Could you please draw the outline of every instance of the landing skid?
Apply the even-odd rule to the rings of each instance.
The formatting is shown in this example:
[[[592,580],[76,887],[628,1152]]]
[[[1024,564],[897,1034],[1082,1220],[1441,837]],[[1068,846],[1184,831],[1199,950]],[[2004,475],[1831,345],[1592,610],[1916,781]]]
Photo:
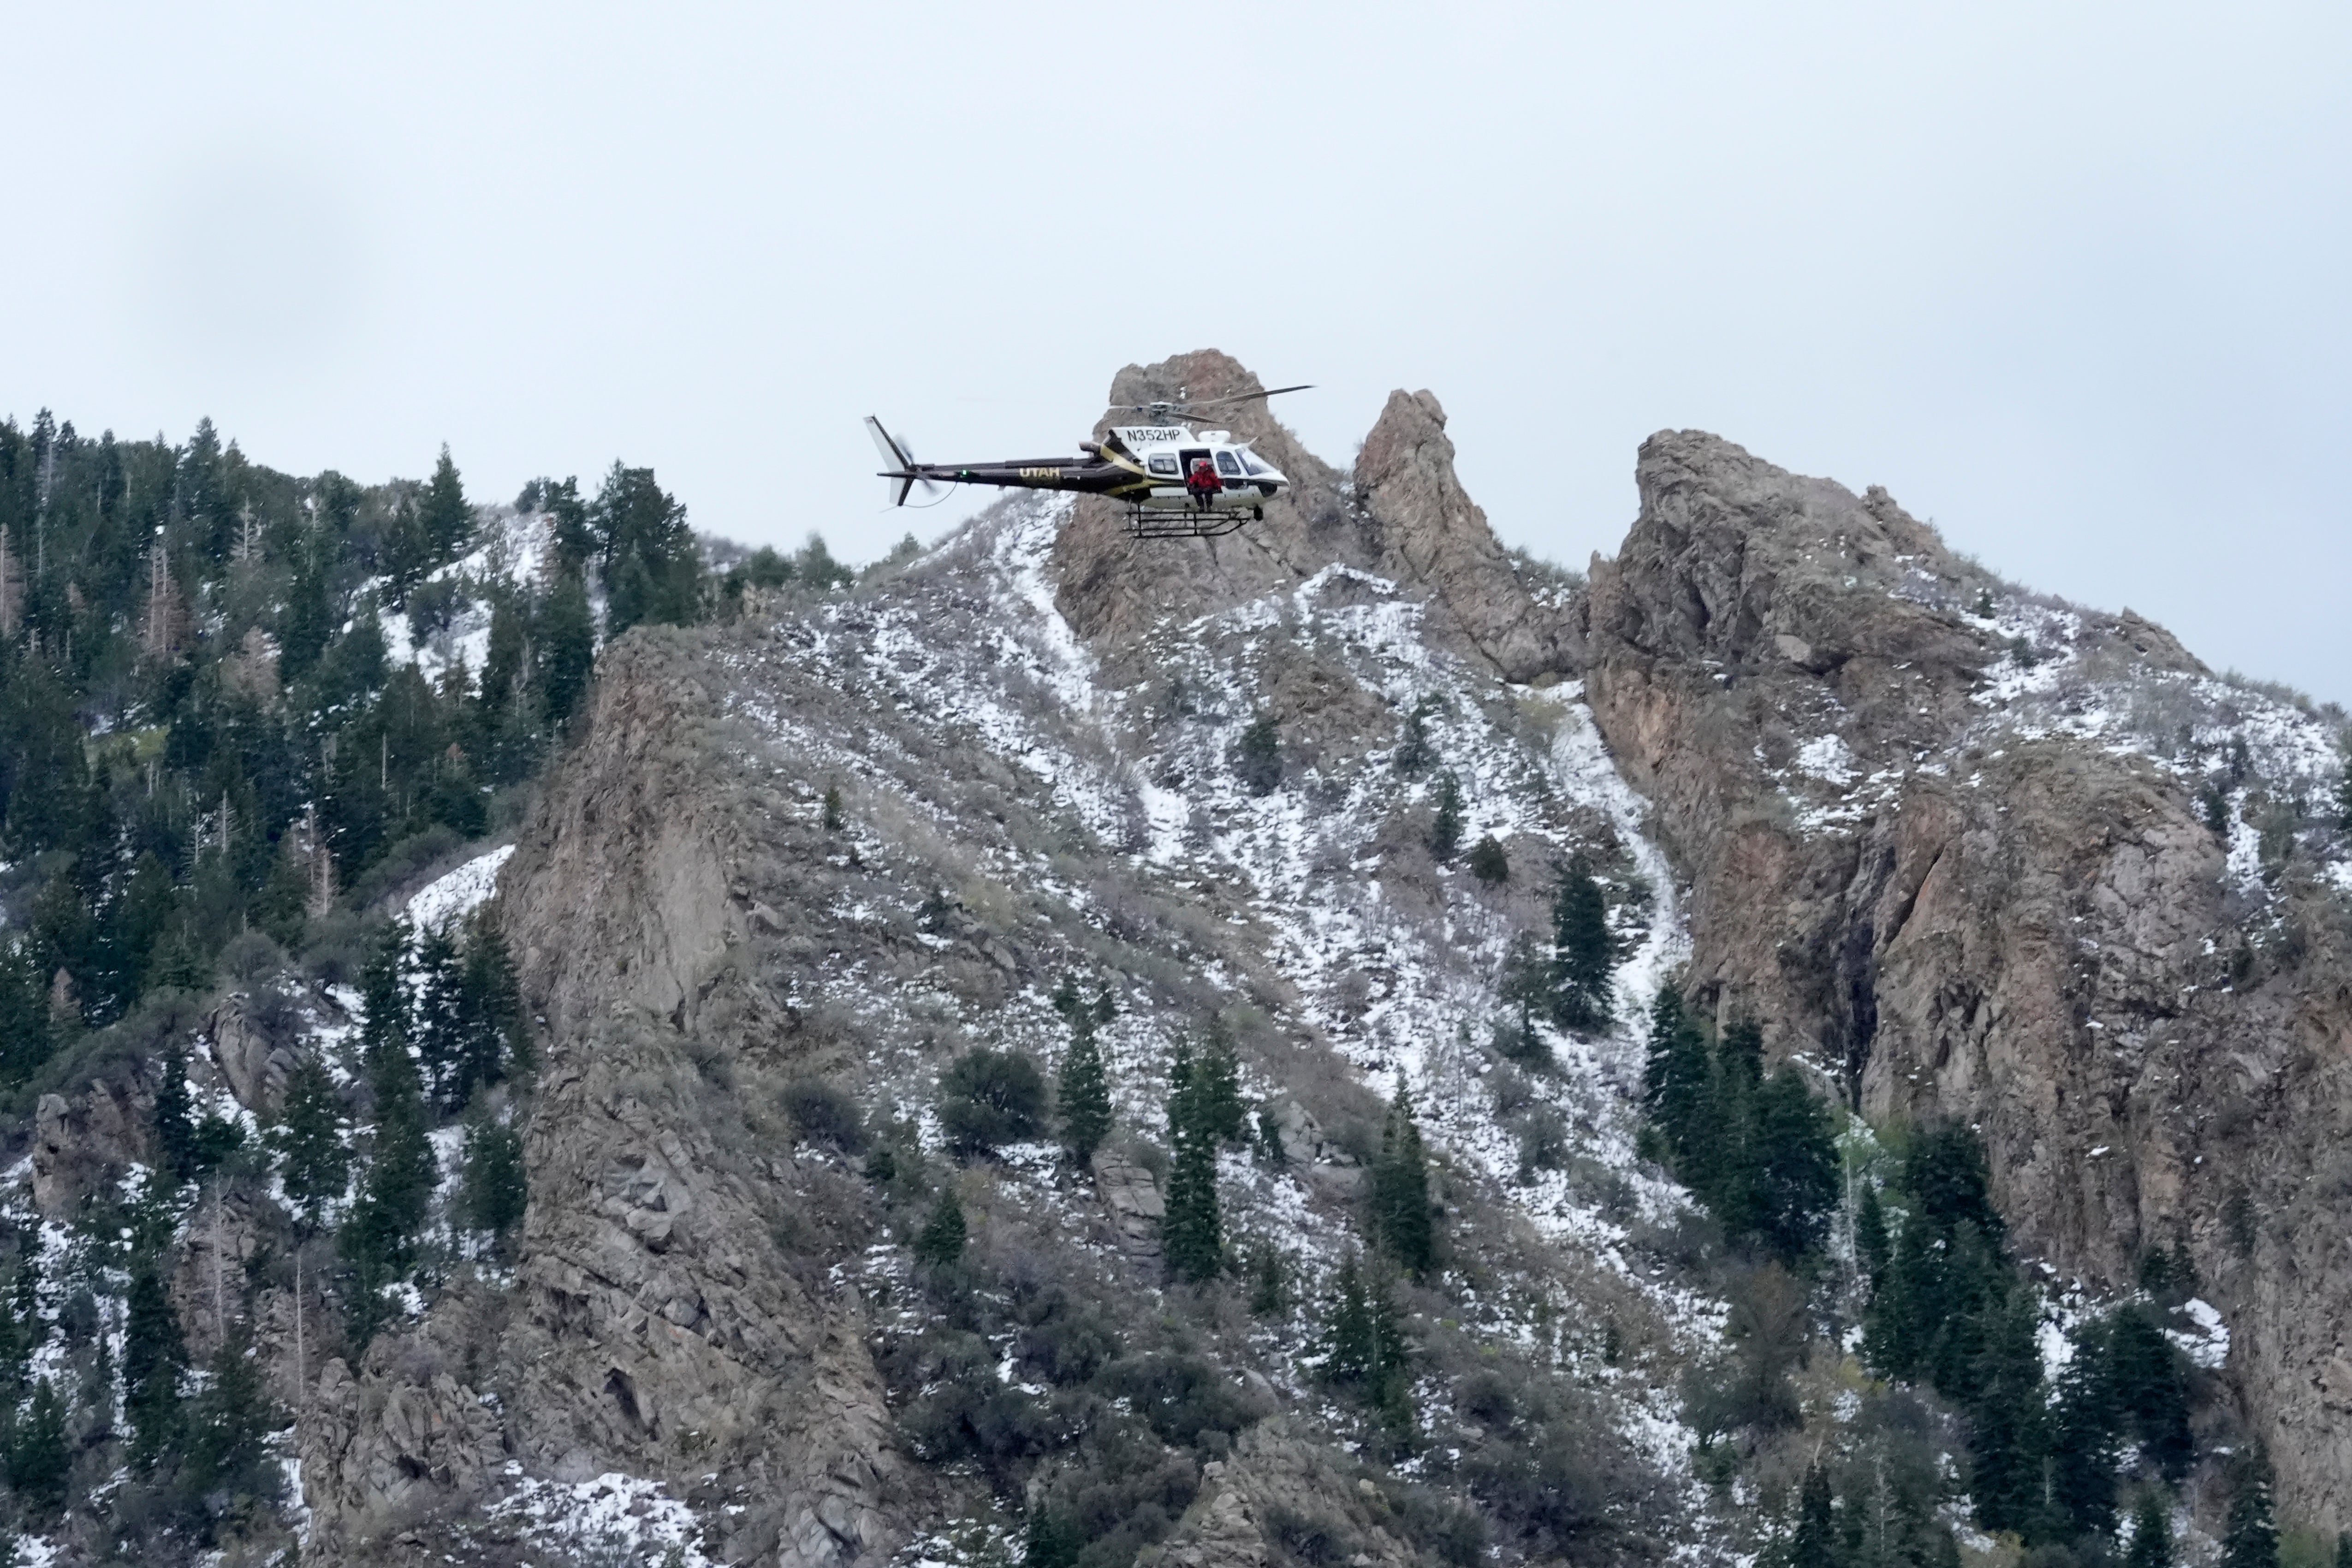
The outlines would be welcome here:
[[[1237,531],[1247,521],[1263,519],[1263,508],[1253,508],[1249,512],[1186,510],[1181,511],[1130,507],[1126,513],[1129,538],[1139,540],[1221,537]]]

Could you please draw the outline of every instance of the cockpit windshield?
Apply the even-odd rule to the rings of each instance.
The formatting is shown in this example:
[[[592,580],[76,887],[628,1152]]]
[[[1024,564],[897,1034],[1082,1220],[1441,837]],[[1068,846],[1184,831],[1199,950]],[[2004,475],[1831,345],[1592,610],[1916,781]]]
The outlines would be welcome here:
[[[1237,448],[1240,460],[1248,474],[1254,476],[1267,475],[1275,470],[1245,447]]]

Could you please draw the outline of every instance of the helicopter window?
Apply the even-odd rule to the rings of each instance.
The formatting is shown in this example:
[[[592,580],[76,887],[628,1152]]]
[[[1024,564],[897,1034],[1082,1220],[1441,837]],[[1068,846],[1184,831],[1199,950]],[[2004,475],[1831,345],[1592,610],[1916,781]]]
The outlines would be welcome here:
[[[1248,473],[1253,476],[1262,475],[1273,472],[1271,467],[1261,460],[1253,453],[1245,449],[1242,449],[1239,454],[1240,459]]]
[[[1243,468],[1237,457],[1230,449],[1216,452],[1216,464],[1221,474],[1237,478],[1242,476]]]
[[[1157,455],[1148,458],[1148,470],[1156,476],[1179,477],[1178,460],[1171,455]]]

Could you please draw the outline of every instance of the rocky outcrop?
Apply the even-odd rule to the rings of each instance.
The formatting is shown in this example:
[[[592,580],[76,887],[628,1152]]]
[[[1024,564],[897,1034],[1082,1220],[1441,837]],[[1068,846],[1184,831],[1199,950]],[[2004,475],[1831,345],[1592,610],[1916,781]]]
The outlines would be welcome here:
[[[1142,632],[1167,617],[1185,620],[1297,584],[1336,563],[1391,578],[1407,593],[1430,604],[1433,638],[1518,681],[1564,668],[1573,649],[1573,619],[1563,605],[1536,597],[1456,479],[1442,408],[1431,393],[1394,393],[1364,445],[1352,475],[1344,477],[1305,449],[1262,400],[1228,405],[1196,422],[1231,429],[1290,478],[1292,492],[1266,506],[1265,518],[1215,540],[1138,542],[1128,538],[1121,507],[1107,500],[1081,500],[1055,546],[1056,605],[1073,626],[1115,661],[1138,648]],[[1120,372],[1110,389],[1114,406],[1182,396],[1202,400],[1261,391],[1259,380],[1230,357],[1211,349]],[[1141,418],[1113,410],[1095,431]]]
[[[1166,1213],[1164,1199],[1150,1171],[1120,1149],[1097,1149],[1091,1160],[1092,1172],[1103,1207],[1127,1253],[1139,1260],[1155,1260],[1161,1256],[1160,1226]]]
[[[1373,570],[1431,603],[1433,623],[1449,639],[1475,652],[1507,680],[1522,682],[1569,668],[1576,652],[1570,621],[1559,605],[1540,604],[1524,583],[1455,475],[1444,414],[1433,393],[1394,391],[1360,451],[1354,471],[1354,492],[1366,521]]]
[[[452,1499],[479,1501],[494,1490],[497,1468],[505,1458],[498,1414],[447,1370],[379,1368],[362,1380],[340,1357],[322,1368],[302,1412],[301,1447],[308,1503],[326,1521],[320,1544],[359,1550]]]
[[[41,1095],[36,1109],[32,1155],[32,1188],[36,1205],[44,1215],[63,1220],[73,1216],[84,1196],[113,1179],[142,1149],[141,1110],[125,1086],[97,1079],[71,1095],[55,1093]]]
[[[1239,1438],[1230,1458],[1205,1466],[1202,1490],[1169,1542],[1145,1559],[1167,1568],[1260,1568],[1265,1563],[1299,1560],[1345,1562],[1358,1568],[1412,1568],[1423,1561],[1401,1527],[1384,1492],[1368,1477],[1349,1478],[1328,1448],[1303,1438],[1286,1420],[1278,1418],[1255,1426]]]
[[[2146,1248],[2185,1244],[2237,1336],[2231,1370],[2297,1513],[2352,1523],[2352,1407],[2332,1370],[2352,1331],[2352,1179],[2314,1180],[2352,1129],[2352,971],[2333,893],[2288,869],[2274,886],[2278,928],[2296,934],[2254,955],[2224,874],[2224,846],[2199,815],[2181,774],[2137,748],[2074,738],[2054,724],[2004,721],[1995,675],[2020,682],[2038,652],[1973,609],[2013,592],[1956,557],[1885,495],[1785,473],[1709,435],[1669,431],[1644,443],[1638,468],[1642,513],[1616,560],[1593,563],[1587,611],[1587,692],[1621,768],[1654,803],[1657,829],[1692,886],[1690,985],[1702,1002],[1759,1016],[1781,1053],[1808,1053],[1873,1115],[1959,1116],[1982,1127],[2003,1212],[2023,1243],[2063,1269],[2126,1282]],[[2142,618],[2068,611],[2073,660],[2085,703],[2155,672],[2205,673],[2171,637]]]
[[[215,1058],[228,1089],[240,1104],[265,1119],[271,1115],[282,1100],[286,1085],[298,1062],[289,1044],[273,1040],[254,1016],[249,995],[234,992],[216,1006],[206,1023]]]
[[[749,908],[730,896],[728,868],[737,825],[696,779],[692,762],[714,713],[709,689],[687,662],[623,647],[599,687],[588,742],[574,749],[561,788],[534,816],[500,885],[520,971],[549,1008],[547,1026],[561,1039],[609,1016],[640,1018],[687,1030],[748,929]]]

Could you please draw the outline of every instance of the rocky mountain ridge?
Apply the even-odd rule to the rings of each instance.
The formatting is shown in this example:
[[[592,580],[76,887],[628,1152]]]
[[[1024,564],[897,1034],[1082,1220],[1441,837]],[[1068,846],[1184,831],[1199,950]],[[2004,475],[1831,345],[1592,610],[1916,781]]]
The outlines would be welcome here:
[[[813,1564],[1003,1561],[1055,1510],[1095,1521],[1102,1559],[1190,1564],[1735,1559],[1790,1474],[1717,1472],[1685,1415],[1692,1375],[1744,1342],[1688,1196],[1641,1152],[1643,1012],[1668,978],[1718,1025],[1754,1016],[1769,1050],[1883,1125],[1958,1117],[1982,1129],[2001,1213],[2028,1256],[2098,1297],[2126,1294],[2151,1248],[2179,1249],[2225,1322],[2224,1418],[2265,1439],[2294,1518],[2352,1525],[2352,1361],[2344,1342],[2348,1046],[2336,720],[2210,673],[2158,626],[2039,599],[1958,558],[1887,496],[1787,474],[1711,436],[1667,431],[1643,444],[1633,530],[1581,580],[1504,551],[1459,485],[1436,399],[1398,392],[1345,474],[1309,455],[1256,404],[1229,421],[1297,484],[1262,521],[1218,542],[1136,545],[1107,502],[1015,498],[848,595],[778,592],[725,627],[643,628],[604,650],[588,717],[506,858],[482,864],[540,1027],[524,1140],[531,1203],[510,1258],[463,1246],[363,1352],[296,1334],[283,1290],[258,1292],[256,1333],[294,1431],[303,1552],[320,1562],[615,1560]],[[1330,1385],[1322,1302],[1353,1252],[1391,1100],[1412,1091],[1448,1236],[1443,1278],[1398,1286],[1414,1332],[1412,1452]],[[1059,1063],[1069,1036],[1057,987],[1101,985],[1117,1132],[1083,1169],[1040,1138],[971,1161],[949,1149],[935,1100],[948,1064],[982,1047]],[[1236,1257],[1287,1287],[1172,1285],[1159,1248],[1171,1055],[1220,1029],[1260,1121],[1215,1167]],[[1497,1042],[1515,934],[1545,926],[1554,879],[1570,866],[1596,875],[1621,960],[1611,1027],[1540,1031],[1548,1067],[1524,1072]],[[106,1083],[43,1105],[25,1194],[64,1240],[68,1201],[146,1160],[140,1095]],[[184,1218],[174,1294],[201,1336],[226,1258],[254,1271],[286,1223],[265,1204]],[[255,1119],[278,1111],[288,1067],[242,1047],[233,1009],[194,1027],[196,1090]],[[1111,402],[1255,390],[1236,363],[1210,352],[1120,373]],[[913,1247],[941,1193],[966,1216],[974,1286],[943,1285]],[[1432,844],[1449,786],[1463,845],[1491,838],[1508,873],[1490,881]],[[1845,1410],[1853,1375],[1821,1358],[1793,1376],[1809,1411]],[[1274,786],[1242,780],[1241,737],[1264,719],[1281,738]],[[320,1000],[310,1037],[341,1051],[357,1019],[349,994]],[[854,1106],[829,1131],[807,1106]]]

